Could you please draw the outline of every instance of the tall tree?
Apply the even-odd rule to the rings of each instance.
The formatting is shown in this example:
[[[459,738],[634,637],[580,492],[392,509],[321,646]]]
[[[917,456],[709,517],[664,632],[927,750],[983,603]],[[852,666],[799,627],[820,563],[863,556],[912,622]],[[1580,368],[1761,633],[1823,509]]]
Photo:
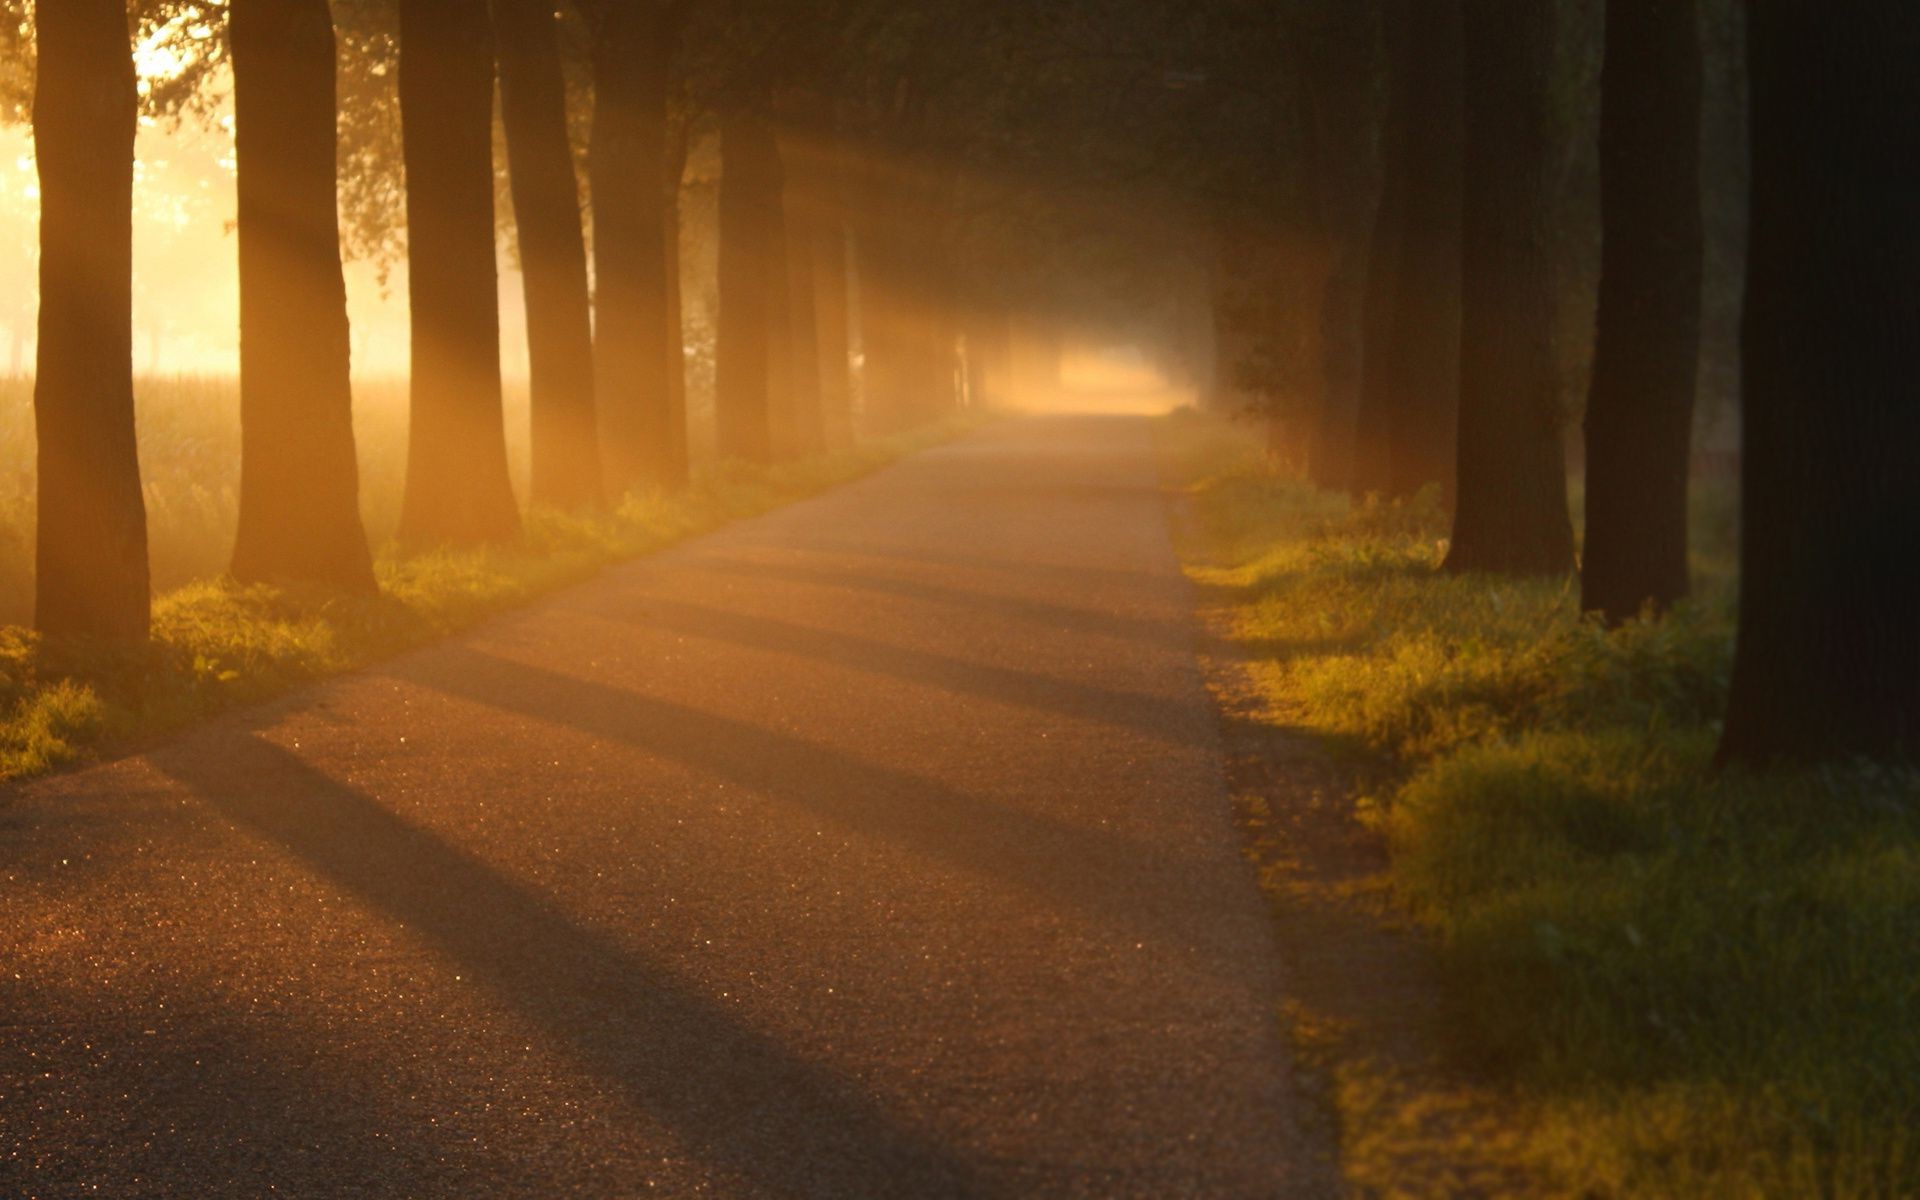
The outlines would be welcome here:
[[[821,374],[821,402],[825,440],[830,448],[844,448],[852,443],[851,309],[847,234],[840,202],[837,164],[826,149],[815,160],[811,182],[815,219],[812,224],[816,324]]]
[[[326,0],[232,0],[229,33],[234,83],[240,293],[241,481],[233,574],[242,581],[291,580],[371,593],[377,587],[359,509],[357,464],[352,425],[351,346],[338,221],[336,126],[336,41]]]
[[[1755,0],[1749,6],[1753,204],[1742,358],[1745,385],[1741,608],[1722,757],[1744,763],[1833,760],[1861,756],[1913,762],[1920,751],[1920,576],[1911,566],[1920,538],[1920,410],[1912,379],[1912,331],[1920,326],[1920,190],[1910,167],[1920,154],[1920,9],[1902,0],[1864,0],[1841,14],[1793,0]]]
[[[815,255],[817,250],[820,217],[812,151],[803,138],[783,139],[783,161],[788,167],[784,203],[787,265],[789,269],[788,325],[792,347],[788,383],[792,433],[792,453],[799,458],[817,455],[825,449],[825,439]]]
[[[37,625],[48,633],[140,642],[148,636],[150,612],[146,517],[138,463],[132,382],[132,195],[137,97],[126,0],[41,0],[36,12],[37,74],[32,117],[42,204],[38,359],[34,398],[38,446]]]
[[[1500,0],[1465,0],[1465,129],[1461,362],[1457,497],[1452,543],[1445,563],[1449,569],[1548,574],[1572,570],[1573,552],[1556,381],[1550,260],[1552,111],[1550,90],[1554,26],[1553,6]]]
[[[550,0],[494,0],[494,16],[499,59],[501,113],[506,135],[511,191],[523,273],[530,368],[531,449],[530,491],[532,502],[569,510],[593,506],[603,501],[595,396],[592,312],[578,182],[568,128],[567,94],[556,13]]]
[[[776,312],[772,290],[778,244],[772,233],[782,220],[781,201],[783,182],[777,144],[773,132],[758,114],[742,112],[723,115],[721,138],[722,172],[719,189],[719,310],[716,352],[716,409],[719,456],[754,462],[770,462],[774,455],[772,372],[775,366],[770,342],[770,323]]]
[[[407,189],[409,292],[412,333],[411,416],[407,476],[398,537],[406,544],[474,544],[511,539],[520,528],[508,467],[502,406],[492,151],[494,43],[486,0],[399,0],[399,89]]]
[[[673,48],[690,7],[684,3],[661,5],[628,0],[593,5],[595,101],[590,157],[593,208],[598,391],[609,481],[616,492],[664,484],[673,473],[671,398],[676,394],[668,376],[681,365],[672,361],[669,286],[670,191],[678,188],[678,177],[668,178],[669,133],[668,88]]]
[[[1460,0],[1421,0],[1410,7],[1410,36],[1418,51],[1409,64],[1408,87],[1414,103],[1404,167],[1407,201],[1396,269],[1394,332],[1388,360],[1396,403],[1390,432],[1388,492],[1405,498],[1437,483],[1449,503],[1455,492],[1461,342],[1462,216],[1464,178],[1463,17]]]
[[[663,231],[666,249],[668,423],[662,484],[669,488],[683,488],[691,479],[691,449],[688,438],[686,346],[684,324],[683,263],[681,249],[681,194],[689,148],[690,132],[688,119],[676,120],[669,141],[666,178],[667,211]]]
[[[1704,242],[1700,163],[1703,58],[1697,0],[1662,0],[1658,3],[1612,4],[1606,9],[1599,148],[1603,237],[1594,365],[1586,415],[1586,532],[1582,568],[1582,607],[1613,622],[1629,619],[1648,606],[1663,610],[1688,592],[1687,524],[1691,429],[1699,362]]]

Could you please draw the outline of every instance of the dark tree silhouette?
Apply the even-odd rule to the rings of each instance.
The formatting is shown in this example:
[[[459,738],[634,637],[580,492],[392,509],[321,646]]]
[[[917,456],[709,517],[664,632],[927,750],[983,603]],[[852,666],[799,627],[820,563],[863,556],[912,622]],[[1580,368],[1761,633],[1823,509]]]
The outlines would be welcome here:
[[[666,246],[667,336],[668,434],[663,460],[663,485],[670,488],[684,488],[691,480],[691,455],[687,423],[687,380],[681,245],[681,189],[685,173],[690,133],[686,119],[676,122],[668,143],[666,198],[668,206],[663,231]]]
[[[40,314],[35,404],[38,452],[37,624],[45,633],[127,641],[148,637],[150,612],[146,519],[137,453],[132,378],[132,189],[137,100],[126,0],[42,0],[36,12],[37,72],[32,117],[41,192]]]
[[[771,386],[774,363],[770,341],[777,242],[772,233],[782,220],[781,200],[783,183],[777,144],[773,132],[759,116],[737,112],[723,117],[721,137],[722,173],[719,189],[719,310],[716,355],[716,409],[719,456],[754,462],[770,462],[775,452]]]
[[[1389,360],[1398,401],[1390,434],[1390,494],[1407,498],[1436,483],[1450,504],[1455,494],[1461,339],[1463,159],[1463,18],[1460,0],[1420,0],[1411,7],[1411,38],[1419,51],[1410,65],[1408,81],[1415,102],[1404,166],[1409,197],[1397,266],[1395,334]]]
[[[825,442],[815,257],[819,217],[807,149],[796,141],[783,145],[783,161],[786,165],[785,213],[786,257],[789,270],[789,307],[788,322],[791,356],[788,384],[792,431],[791,452],[796,457],[816,456],[825,449]]]
[[[671,361],[668,270],[672,207],[667,194],[679,181],[668,178],[669,132],[667,98],[672,51],[687,5],[667,7],[636,2],[600,4],[594,39],[595,105],[590,153],[596,282],[596,344],[602,429],[610,483],[616,492],[668,483],[680,455],[668,445],[676,424],[668,409],[675,390],[668,375],[682,365]]]
[[[240,581],[292,580],[367,592],[377,589],[359,508],[357,463],[352,425],[351,348],[338,219],[336,129],[336,42],[326,0],[235,0],[230,9],[230,42],[234,83],[238,210],[242,454],[238,528],[232,570]]]
[[[1465,122],[1462,315],[1457,499],[1452,542],[1446,561],[1448,569],[1549,574],[1572,570],[1573,546],[1555,380],[1552,279],[1549,259],[1551,203],[1551,75],[1554,15],[1551,5],[1469,0],[1464,4]]]
[[[499,57],[501,114],[506,133],[511,191],[523,273],[530,368],[530,499],[535,503],[571,510],[597,505],[604,500],[594,390],[593,321],[578,182],[568,131],[567,95],[555,11],[551,0],[494,0],[494,15]]]
[[[1697,0],[1665,0],[1651,4],[1613,4],[1607,7],[1600,138],[1603,245],[1594,364],[1586,417],[1586,532],[1582,568],[1582,607],[1613,622],[1630,619],[1647,606],[1664,610],[1688,590],[1687,530],[1691,427],[1699,360],[1704,242],[1700,165],[1703,60]]]
[[[844,218],[838,199],[839,187],[836,166],[823,152],[813,162],[808,178],[809,202],[814,206],[811,233],[823,435],[827,446],[840,449],[852,444],[851,303],[849,289],[849,259]]]
[[[492,154],[494,43],[486,0],[401,0],[399,88],[407,191],[409,294],[412,325],[411,430],[399,538],[406,545],[471,544],[509,540],[519,531],[519,516],[509,477],[502,410]]]
[[[1736,660],[1721,752],[1725,760],[1758,765],[1774,760],[1819,761],[1861,756],[1911,761],[1920,753],[1920,576],[1912,562],[1920,539],[1920,404],[1914,396],[1912,338],[1920,323],[1920,188],[1912,169],[1920,155],[1920,9],[1902,0],[1862,0],[1842,14],[1792,0],[1756,0],[1750,6],[1752,217],[1743,366],[1745,389],[1741,602]]]

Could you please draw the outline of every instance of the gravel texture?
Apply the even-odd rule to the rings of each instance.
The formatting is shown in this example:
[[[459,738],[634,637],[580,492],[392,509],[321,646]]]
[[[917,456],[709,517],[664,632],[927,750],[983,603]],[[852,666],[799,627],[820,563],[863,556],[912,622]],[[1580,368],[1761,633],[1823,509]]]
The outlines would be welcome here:
[[[1039,417],[1002,423],[851,486],[636,562],[460,637],[206,726],[139,756],[0,792],[0,1196],[1296,1196],[1330,1192],[1327,1150],[1308,1130],[1278,1034],[1279,958],[1223,784],[1216,716],[1195,664],[1191,596],[1169,546],[1146,420]]]

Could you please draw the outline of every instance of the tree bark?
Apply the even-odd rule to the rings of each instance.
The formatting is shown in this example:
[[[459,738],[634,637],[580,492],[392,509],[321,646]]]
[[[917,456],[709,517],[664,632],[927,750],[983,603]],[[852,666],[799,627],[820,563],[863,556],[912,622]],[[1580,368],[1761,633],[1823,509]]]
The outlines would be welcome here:
[[[790,382],[794,453],[798,457],[816,456],[826,449],[815,254],[818,247],[821,217],[818,177],[818,149],[797,137],[786,144],[782,159],[787,164],[785,198],[792,362]]]
[[[669,200],[667,87],[671,40],[666,29],[638,4],[611,5],[595,43],[596,99],[590,158],[595,237],[596,335],[601,416],[609,480],[615,493],[669,484],[672,476],[671,361],[668,234],[673,225]]]
[[[1444,504],[1452,504],[1455,491],[1462,321],[1463,77],[1462,9],[1459,0],[1419,0],[1410,7],[1410,40],[1416,51],[1409,61],[1407,79],[1411,102],[1404,168],[1407,195],[1395,269],[1396,280],[1392,342],[1388,350],[1389,388],[1395,399],[1389,429],[1387,495],[1408,499],[1430,485],[1439,485]]]
[[[494,0],[499,61],[501,112],[506,135],[510,182],[523,276],[530,369],[530,497],[533,503],[571,510],[595,507],[604,501],[595,398],[593,323],[578,179],[568,129],[567,96],[554,7],[548,0]]]
[[[1747,764],[1835,761],[1861,757],[1912,763],[1920,751],[1920,574],[1911,568],[1920,536],[1920,412],[1912,379],[1912,333],[1920,324],[1920,229],[1913,220],[1920,194],[1911,168],[1920,150],[1920,10],[1902,0],[1874,0],[1849,6],[1845,15],[1791,0],[1756,0],[1749,6],[1752,103],[1752,218],[1742,359],[1745,384],[1741,609],[1722,759]]]
[[[770,234],[780,218],[781,168],[772,132],[758,117],[732,113],[723,119],[721,138],[722,170],[718,201],[719,238],[718,261],[719,314],[716,341],[716,413],[719,457],[762,463],[773,460],[772,355],[769,332],[772,315],[773,244]]]
[[[240,299],[241,480],[233,575],[241,581],[292,581],[370,593],[378,590],[359,509],[358,469],[352,424],[351,341],[341,255],[337,199],[336,40],[326,0],[233,0],[230,31],[235,107]]]
[[[821,373],[821,401],[824,437],[829,448],[838,449],[853,445],[853,382],[851,360],[851,308],[847,234],[838,200],[837,178],[824,174],[820,184],[827,193],[824,217],[815,230],[814,254],[817,324]]]
[[[661,484],[672,489],[684,488],[692,479],[688,426],[681,241],[681,191],[688,150],[688,130],[682,121],[670,136],[665,185],[667,209],[663,232],[666,253],[668,429],[663,459],[665,473]]]
[[[1614,4],[1607,7],[1599,146],[1603,235],[1595,355],[1586,418],[1586,533],[1582,569],[1582,608],[1616,624],[1650,607],[1663,611],[1688,591],[1688,487],[1692,417],[1699,364],[1704,238],[1700,172],[1702,49],[1697,0],[1662,0],[1658,3]]]
[[[1382,7],[1387,68],[1387,95],[1380,136],[1382,162],[1381,185],[1369,251],[1360,325],[1362,333],[1361,376],[1357,397],[1346,491],[1357,501],[1370,495],[1392,496],[1392,431],[1401,399],[1395,392],[1392,365],[1398,353],[1398,318],[1406,287],[1401,278],[1401,258],[1407,234],[1410,199],[1409,164],[1416,98],[1411,92],[1414,49],[1408,28],[1411,4],[1400,0]]]
[[[401,0],[399,88],[407,186],[409,293],[412,328],[411,427],[399,539],[407,545],[478,544],[511,540],[521,527],[509,476],[502,405],[492,154],[494,44],[486,0]]]
[[[1552,208],[1550,83],[1554,14],[1550,5],[1468,0],[1465,6],[1465,179],[1463,225],[1463,301],[1457,504],[1447,568],[1525,574],[1560,574],[1573,568],[1573,541],[1568,509],[1553,344],[1553,302],[1549,243]]]
[[[145,509],[138,462],[132,381],[132,191],[137,99],[125,0],[42,0],[36,14],[37,72],[33,119],[42,206],[38,359],[34,398],[38,447],[36,623],[45,634],[143,642],[149,633],[150,600]]]

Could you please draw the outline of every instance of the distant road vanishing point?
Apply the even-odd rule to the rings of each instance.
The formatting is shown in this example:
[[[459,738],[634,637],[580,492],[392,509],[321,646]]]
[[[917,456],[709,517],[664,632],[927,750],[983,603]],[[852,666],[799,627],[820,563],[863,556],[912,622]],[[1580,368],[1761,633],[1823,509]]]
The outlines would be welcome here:
[[[1170,548],[1147,419],[1045,416],[1004,422],[829,494],[644,559],[453,639],[224,719],[140,755],[0,792],[0,1196],[1310,1197],[1331,1191],[1325,1148],[1305,1128],[1276,1018],[1281,965],[1224,787],[1215,713],[1196,665],[1191,596]]]

